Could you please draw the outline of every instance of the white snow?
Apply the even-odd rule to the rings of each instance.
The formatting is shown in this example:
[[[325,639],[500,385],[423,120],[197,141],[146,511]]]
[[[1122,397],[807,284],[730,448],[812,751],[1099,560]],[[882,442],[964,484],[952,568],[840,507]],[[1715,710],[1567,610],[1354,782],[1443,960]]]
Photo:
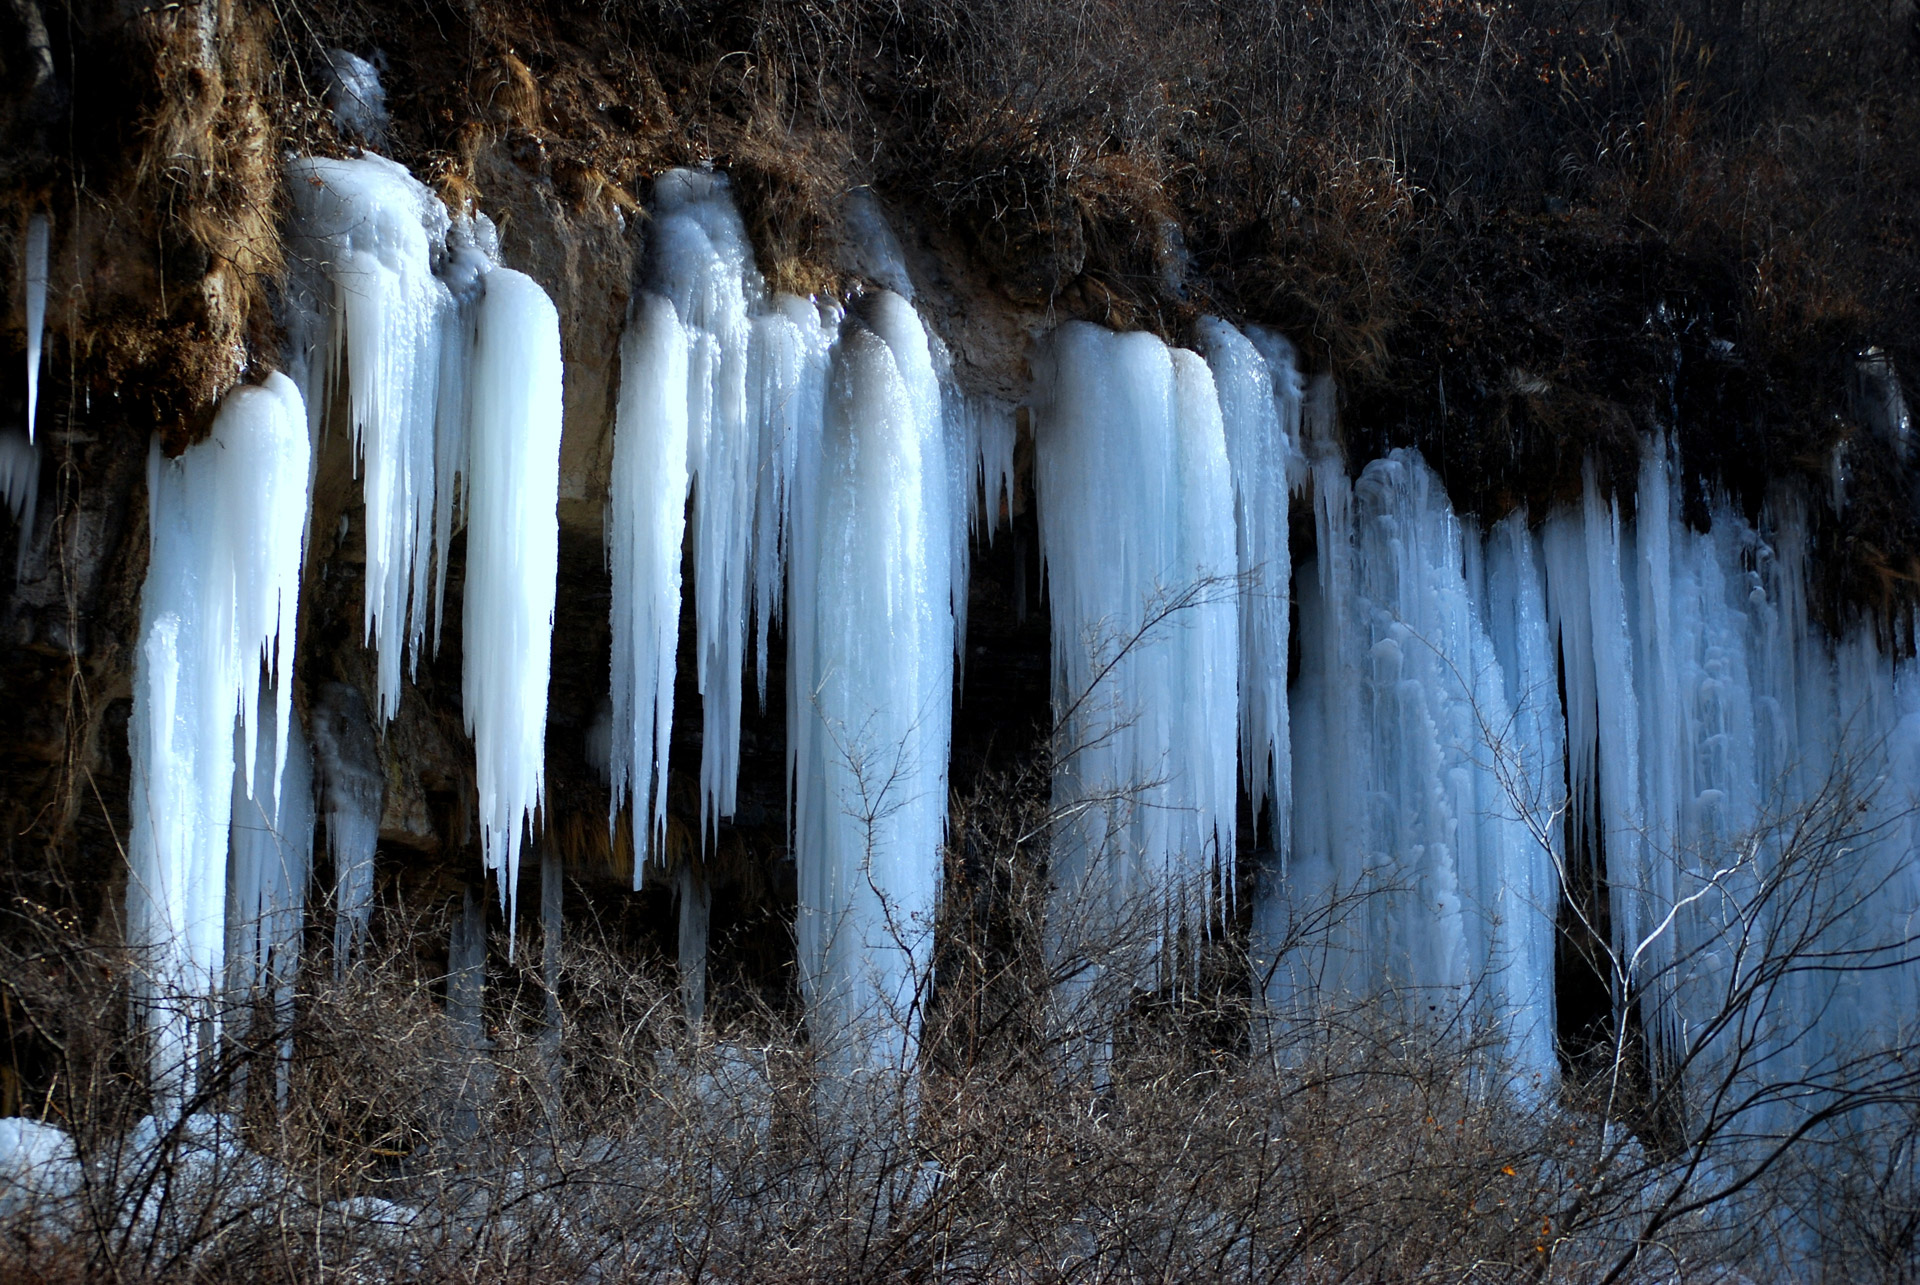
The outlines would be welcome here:
[[[208,439],[172,461],[161,458],[156,440],[148,463],[150,562],[142,597],[130,732],[132,768],[127,940],[144,958],[135,986],[136,1010],[149,1031],[152,1078],[160,1096],[177,1098],[192,1084],[196,1034],[212,1034],[211,1002],[223,974],[228,841],[237,758],[249,788],[259,779],[277,801],[286,753],[297,598],[308,507],[309,446],[299,392],[285,376],[273,375],[261,386],[235,389],[222,402]],[[263,661],[274,677],[273,771],[259,774],[256,761]]]

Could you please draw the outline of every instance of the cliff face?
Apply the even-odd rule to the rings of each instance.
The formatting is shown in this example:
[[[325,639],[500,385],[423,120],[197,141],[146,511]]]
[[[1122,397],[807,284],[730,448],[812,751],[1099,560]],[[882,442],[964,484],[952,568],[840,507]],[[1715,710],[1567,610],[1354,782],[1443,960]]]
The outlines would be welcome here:
[[[1645,432],[1677,433],[1692,521],[1705,524],[1711,486],[1753,509],[1777,480],[1847,474],[1846,502],[1816,516],[1813,534],[1825,619],[1899,621],[1919,579],[1910,462],[1879,408],[1900,372],[1920,368],[1913,302],[1920,283],[1920,128],[1906,15],[1813,5],[1751,25],[1686,0],[1634,5],[1423,4],[1378,13],[1339,6],[1286,12],[1120,0],[1068,9],[1016,0],[918,7],[629,3],[581,6],[212,3],[178,8],[21,0],[0,17],[0,189],[8,193],[5,413],[24,418],[24,242],[30,213],[49,216],[52,249],[35,526],[0,535],[21,569],[6,597],[1,805],[12,869],[26,895],[111,921],[126,825],[129,647],[146,557],[144,460],[150,433],[172,455],[203,436],[218,397],[280,361],[287,156],[375,146],[500,227],[504,263],[533,275],[558,306],[566,374],[560,510],[562,547],[549,732],[549,843],[613,890],[627,879],[587,744],[607,676],[607,579],[602,545],[619,337],[649,246],[651,180],[669,166],[711,164],[728,172],[770,287],[831,294],[875,282],[849,224],[847,193],[868,185],[899,233],[920,306],[970,391],[1020,399],[1031,336],[1072,317],[1184,341],[1204,313],[1279,326],[1339,389],[1350,466],[1404,444],[1422,447],[1460,508],[1487,519],[1576,495],[1585,460],[1629,490]],[[1016,752],[1046,719],[1046,640],[1025,433],[1009,534],[977,552],[956,759],[962,771]],[[442,896],[471,874],[473,783],[459,716],[457,627],[381,739],[383,876]],[[740,811],[705,850],[684,765],[699,759],[699,696],[680,674],[669,849],[714,869],[717,923],[784,923],[790,911],[779,666],[762,716],[748,703]],[[360,620],[362,513],[343,433],[320,444],[301,630],[301,707],[329,680],[371,690]],[[339,49],[374,60],[385,102],[355,114]],[[622,902],[645,933],[665,933],[666,893]],[[770,977],[782,952],[747,934],[748,972]]]

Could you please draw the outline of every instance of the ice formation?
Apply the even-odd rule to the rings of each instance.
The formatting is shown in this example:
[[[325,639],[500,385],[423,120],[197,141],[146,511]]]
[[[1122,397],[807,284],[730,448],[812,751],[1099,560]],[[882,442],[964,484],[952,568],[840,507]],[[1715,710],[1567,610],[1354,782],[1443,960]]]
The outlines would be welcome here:
[[[9,430],[0,433],[0,499],[4,501],[17,527],[17,567],[23,565],[33,537],[40,477],[40,450],[25,435]]]
[[[300,962],[314,832],[314,809],[311,752],[297,723],[287,730],[285,763],[276,792],[269,760],[258,758],[251,780],[236,763],[231,808],[226,960],[228,1030],[237,1040],[246,1037],[258,1007],[267,1008],[278,1045],[276,1099],[284,1106],[287,1088],[285,1069],[291,1057],[294,989]],[[257,724],[278,738],[277,703],[262,693]]]
[[[463,626],[463,711],[474,745],[484,865],[498,875],[501,900],[512,924],[517,903],[519,857],[527,830],[544,800],[546,722],[558,556],[559,447],[562,422],[562,367],[558,315],[550,299],[532,279],[509,268],[496,268],[485,275],[471,368],[471,417],[467,427],[467,542]]]
[[[754,596],[753,519],[762,463],[770,458],[760,439],[766,426],[750,415],[747,385],[754,326],[764,292],[744,226],[733,206],[725,177],[709,172],[672,169],[655,182],[653,287],[671,302],[689,341],[687,380],[689,466],[694,488],[692,559],[695,573],[696,674],[704,710],[701,773],[702,829],[733,813],[738,770],[739,727],[749,609]]]
[[[336,976],[343,975],[367,936],[373,906],[375,862],[386,785],[366,704],[360,692],[345,683],[322,684],[313,707],[313,737],[322,814],[326,822],[327,843],[334,874],[334,915],[333,948]]]
[[[1289,543],[1289,503],[1296,483],[1304,482],[1304,462],[1299,450],[1303,387],[1290,343],[1274,332],[1262,332],[1260,345],[1218,318],[1203,318],[1199,327],[1200,340],[1214,374],[1232,474],[1238,574],[1241,578],[1239,712],[1241,768],[1256,818],[1269,798],[1274,802],[1273,831],[1282,852],[1290,824],[1291,756],[1287,694],[1292,567]]]
[[[288,186],[294,202],[295,304],[289,322],[288,372],[300,381],[316,429],[324,422],[335,381],[344,365],[350,426],[365,497],[366,590],[363,629],[378,655],[378,708],[383,722],[397,711],[402,674],[416,662],[429,612],[428,573],[436,534],[443,576],[450,512],[468,405],[469,324],[485,258],[456,237],[448,253],[453,222],[443,204],[402,166],[370,152],[354,159],[301,158],[288,163]]]
[[[689,477],[688,462],[687,335],[670,303],[658,295],[641,295],[621,345],[621,368],[607,524],[608,559],[612,577],[610,762],[613,812],[632,803],[636,836],[635,888],[640,884],[648,842],[663,839],[667,812],[665,784],[682,598],[681,567]]]
[[[852,1068],[903,1068],[910,1059],[928,967],[946,813],[954,652],[947,441],[928,341],[916,313],[899,295],[873,294],[844,326],[834,353],[824,421],[799,442],[793,489],[789,634],[789,731],[799,905],[796,929],[800,970],[815,1038]]]
[[[26,435],[30,443],[35,439],[37,401],[49,276],[50,225],[46,214],[37,212],[30,217],[26,239],[24,273],[26,294],[25,306],[27,334],[26,345],[27,385],[26,414]]]
[[[1232,479],[1221,412],[1210,373],[1201,358],[1143,333],[1116,334],[1080,322],[1055,330],[1038,361],[1035,407],[1036,490],[1053,616],[1053,693],[1064,753],[1055,778],[1055,811],[1066,818],[1053,839],[1057,918],[1080,916],[1092,927],[1142,921],[1164,925],[1162,935],[1204,933],[1219,889],[1231,889],[1235,856],[1236,714],[1240,636]]]
[[[1450,1024],[1465,1013],[1498,1031],[1514,1069],[1544,1082],[1554,1075],[1552,964],[1559,884],[1548,828],[1558,813],[1558,714],[1540,569],[1522,518],[1500,526],[1488,547],[1456,518],[1438,481],[1417,455],[1402,451],[1370,464],[1350,490],[1338,455],[1325,449],[1313,463],[1319,555],[1313,573],[1301,576],[1301,671],[1294,690],[1294,826],[1291,858],[1259,931],[1272,937],[1311,922],[1330,927],[1284,959],[1268,990],[1280,1013],[1307,1017],[1318,1006],[1388,997],[1411,1019]]]
[[[325,96],[337,130],[343,134],[378,144],[389,120],[385,92],[374,64],[349,51],[337,48],[326,51],[330,83]]]
[[[438,624],[456,499],[463,508],[469,530],[464,610],[463,714],[474,737],[485,865],[499,874],[503,905],[514,907],[520,844],[542,796],[547,684],[557,557],[558,452],[562,377],[557,312],[541,288],[525,275],[498,266],[493,226],[482,216],[455,216],[401,166],[370,152],[353,159],[301,158],[288,164],[295,217],[295,303],[289,319],[289,369],[306,384],[317,429],[342,364],[357,462],[364,470],[366,541],[365,634],[378,651],[377,702],[382,722],[397,712],[403,670],[415,666],[430,613]]]
[[[153,447],[148,470],[151,546],[135,655],[127,939],[142,956],[135,1009],[149,1031],[152,1078],[161,1095],[176,1101],[193,1083],[199,1038],[218,1032],[211,1004],[224,973],[229,828],[237,763],[242,782],[266,784],[277,808],[287,754],[295,623],[308,505],[310,451],[301,397],[290,379],[274,374],[261,386],[236,389],[223,400],[207,441],[168,461]],[[274,679],[268,772],[260,761],[262,662]]]

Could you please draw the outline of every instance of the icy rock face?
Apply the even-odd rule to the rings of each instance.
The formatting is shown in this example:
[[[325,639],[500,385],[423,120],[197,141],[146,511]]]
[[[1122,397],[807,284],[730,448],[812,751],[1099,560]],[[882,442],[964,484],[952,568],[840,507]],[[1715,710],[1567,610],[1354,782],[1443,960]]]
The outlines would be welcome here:
[[[329,49],[326,54],[330,83],[325,97],[337,130],[342,134],[378,144],[384,134],[388,120],[385,91],[374,64],[345,49]]]
[[[1053,607],[1053,700],[1069,751],[1055,777],[1055,810],[1067,819],[1054,839],[1056,950],[1072,950],[1058,926],[1073,918],[1094,934],[1144,919],[1165,924],[1164,935],[1204,933],[1216,887],[1232,887],[1235,842],[1236,682],[1240,658],[1235,509],[1222,412],[1207,365],[1191,351],[1171,350],[1147,333],[1116,334],[1080,322],[1055,330],[1036,362],[1035,441],[1040,530]]]
[[[152,1079],[164,1097],[191,1089],[197,1036],[215,1033],[210,1005],[224,971],[229,830],[237,761],[243,782],[263,784],[277,808],[287,753],[297,600],[308,507],[309,450],[304,407],[292,381],[277,374],[261,386],[237,389],[223,401],[208,439],[170,462],[153,449],[148,468],[151,547],[135,656],[128,898],[128,942],[142,957],[135,1006],[149,1032]],[[273,716],[264,763],[260,762],[262,664],[273,674]]]
[[[915,312],[900,296],[880,291],[843,328],[834,354],[824,421],[800,441],[794,483],[789,675],[799,960],[815,1037],[850,1069],[908,1066],[927,975],[946,815],[954,651],[947,444],[928,342]]]

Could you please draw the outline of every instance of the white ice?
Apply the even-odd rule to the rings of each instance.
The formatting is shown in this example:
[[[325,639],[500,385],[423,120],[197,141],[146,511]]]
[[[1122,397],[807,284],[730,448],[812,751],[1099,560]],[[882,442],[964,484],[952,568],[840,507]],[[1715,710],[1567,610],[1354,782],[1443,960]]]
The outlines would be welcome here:
[[[530,277],[506,267],[487,272],[478,309],[471,372],[471,417],[467,426],[467,540],[463,622],[463,712],[474,746],[484,865],[498,876],[501,899],[512,924],[517,903],[519,857],[535,813],[544,803],[545,738],[558,558],[559,449],[562,423],[562,366],[558,314],[551,300]]]
[[[24,273],[26,293],[25,307],[27,332],[26,353],[27,375],[26,430],[28,441],[33,442],[36,430],[37,402],[49,277],[50,224],[46,213],[35,212],[29,219],[26,239]]]
[[[823,425],[803,425],[793,484],[792,595],[789,605],[789,721],[799,902],[797,936],[800,971],[816,1038],[849,1068],[903,1068],[911,1056],[926,983],[946,815],[953,658],[946,440],[928,342],[912,306],[889,292],[877,292],[844,327],[834,357]]]
[[[143,958],[135,983],[136,1009],[149,1034],[152,1080],[162,1099],[176,1103],[193,1085],[197,1038],[217,1033],[210,1006],[223,975],[229,829],[237,758],[245,781],[270,785],[269,798],[277,801],[286,754],[297,599],[308,507],[309,444],[299,392],[287,377],[274,374],[263,386],[235,389],[222,402],[207,440],[166,461],[154,444],[148,467],[150,552],[134,661],[134,702],[129,734],[132,765],[127,941]],[[273,674],[272,771],[256,765],[262,668]]]

